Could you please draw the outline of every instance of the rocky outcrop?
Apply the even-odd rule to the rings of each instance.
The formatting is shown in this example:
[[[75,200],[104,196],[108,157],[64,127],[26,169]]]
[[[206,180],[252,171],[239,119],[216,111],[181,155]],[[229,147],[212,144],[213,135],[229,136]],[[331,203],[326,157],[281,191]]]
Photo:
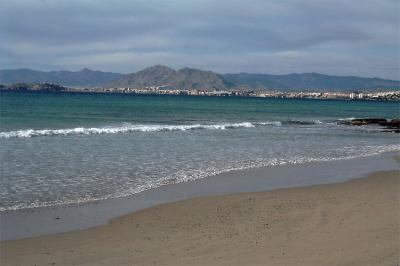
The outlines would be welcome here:
[[[400,133],[400,119],[393,119],[389,120],[384,118],[362,118],[360,119],[354,119],[350,120],[342,121],[342,124],[353,126],[357,126],[372,125],[380,126],[382,127],[384,132],[391,132]]]
[[[393,132],[400,133],[400,119],[393,119],[389,121],[388,121],[385,126],[386,126],[386,130],[384,131]]]

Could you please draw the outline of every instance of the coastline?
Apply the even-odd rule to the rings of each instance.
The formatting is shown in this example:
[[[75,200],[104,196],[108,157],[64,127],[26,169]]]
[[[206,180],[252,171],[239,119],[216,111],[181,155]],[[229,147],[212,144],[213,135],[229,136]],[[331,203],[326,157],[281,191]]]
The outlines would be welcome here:
[[[398,170],[375,172],[364,177],[333,184],[324,184],[302,187],[278,189],[271,191],[233,194],[195,198],[157,206],[114,219],[109,224],[90,229],[20,240],[1,242],[2,258],[2,265],[48,264],[53,265],[153,265],[265,265],[266,262],[275,265],[394,265],[399,262],[399,184],[400,178]]]
[[[225,97],[257,98],[278,99],[299,99],[322,100],[333,100],[356,101],[364,100],[367,101],[392,101],[396,102],[400,100],[400,91],[395,89],[387,91],[387,90],[373,92],[366,90],[356,93],[352,90],[332,91],[326,91],[316,90],[312,91],[306,90],[297,91],[273,90],[255,90],[251,89],[245,90],[222,90],[224,91],[201,89],[175,89],[169,90],[161,89],[157,86],[153,87],[136,88],[122,87],[111,88],[103,87],[86,88],[66,87],[60,85],[47,83],[43,84],[46,88],[42,89],[32,89],[31,86],[39,85],[34,83],[32,84],[25,84],[23,87],[13,88],[14,84],[9,87],[0,88],[0,93],[53,93],[60,94],[64,93],[97,94],[112,94],[135,95],[148,95],[171,96]]]
[[[394,170],[398,170],[398,152],[388,152],[382,154],[351,159],[277,166],[231,171],[202,179],[159,187],[135,194],[131,196],[86,203],[8,211],[0,213],[1,226],[0,233],[1,240],[11,240],[85,229],[108,224],[111,219],[158,205],[192,198],[237,193],[270,191],[275,189],[293,187],[300,187],[318,184],[342,182],[351,179],[360,177],[372,172]]]

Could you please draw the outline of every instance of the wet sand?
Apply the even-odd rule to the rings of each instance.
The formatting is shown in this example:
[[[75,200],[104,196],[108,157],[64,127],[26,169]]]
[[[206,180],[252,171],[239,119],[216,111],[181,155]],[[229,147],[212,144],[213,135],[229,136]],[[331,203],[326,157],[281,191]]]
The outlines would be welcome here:
[[[335,184],[319,185],[307,187],[282,189],[266,192],[244,193],[220,196],[209,196],[160,205],[112,220],[111,224],[83,230],[26,239],[1,242],[1,265],[254,265],[399,265],[400,176],[398,170],[374,173],[362,178]]]

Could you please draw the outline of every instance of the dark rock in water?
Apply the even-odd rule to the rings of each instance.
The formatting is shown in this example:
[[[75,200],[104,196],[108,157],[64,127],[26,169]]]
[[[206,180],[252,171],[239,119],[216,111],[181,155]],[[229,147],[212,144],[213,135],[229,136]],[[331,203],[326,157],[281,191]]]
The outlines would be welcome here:
[[[391,132],[400,133],[400,119],[396,119],[388,120],[384,118],[362,118],[360,119],[353,119],[349,121],[342,121],[342,124],[354,126],[372,125],[383,126],[385,130],[382,131],[385,132]]]
[[[389,121],[386,124],[387,127],[389,128],[393,128],[400,129],[400,119],[393,119]]]
[[[387,119],[381,118],[364,118],[362,119],[352,119],[350,122],[351,125],[357,125],[355,126],[366,125],[384,125],[387,123]]]

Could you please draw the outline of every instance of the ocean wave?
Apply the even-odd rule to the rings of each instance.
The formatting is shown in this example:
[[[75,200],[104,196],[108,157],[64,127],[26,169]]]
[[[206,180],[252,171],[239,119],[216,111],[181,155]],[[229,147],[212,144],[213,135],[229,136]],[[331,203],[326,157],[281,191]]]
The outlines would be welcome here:
[[[86,128],[82,127],[66,129],[45,129],[39,130],[31,129],[14,131],[4,132],[0,132],[0,138],[26,138],[42,136],[52,136],[61,135],[65,136],[70,135],[81,135],[104,134],[139,132],[148,132],[171,131],[182,131],[204,129],[211,129],[220,130],[240,128],[248,128],[255,127],[255,124],[248,122],[244,122],[240,123],[232,123],[210,124],[177,125],[152,125],[138,124],[138,125],[126,123],[120,126],[115,126]]]
[[[343,118],[336,120],[329,120],[323,121],[315,119],[316,120],[295,120],[267,121],[227,123],[205,124],[168,125],[158,124],[139,124],[123,123],[119,126],[115,126],[93,127],[89,128],[83,127],[60,129],[27,129],[4,132],[0,132],[0,139],[17,138],[27,138],[45,136],[57,136],[80,135],[91,135],[124,133],[137,132],[151,132],[174,131],[205,130],[223,130],[243,128],[252,128],[266,126],[307,126],[320,125],[329,126],[342,125],[344,121],[354,119],[352,118]]]
[[[314,125],[323,124],[323,122],[319,120],[289,120],[285,121],[280,122],[285,125]]]
[[[12,131],[4,132],[0,132],[0,138],[27,138],[45,136],[57,136],[80,135],[107,134],[139,132],[150,132],[173,131],[204,130],[222,130],[244,128],[252,128],[262,126],[271,126],[294,125],[311,125],[322,124],[322,122],[318,120],[303,121],[291,120],[285,121],[277,121],[255,122],[224,123],[212,124],[165,125],[157,124],[136,124],[124,123],[120,126],[93,127],[89,128],[82,127],[62,129],[31,129]]]
[[[339,121],[350,121],[356,119],[355,117],[345,117],[347,118],[341,118],[337,120]]]

